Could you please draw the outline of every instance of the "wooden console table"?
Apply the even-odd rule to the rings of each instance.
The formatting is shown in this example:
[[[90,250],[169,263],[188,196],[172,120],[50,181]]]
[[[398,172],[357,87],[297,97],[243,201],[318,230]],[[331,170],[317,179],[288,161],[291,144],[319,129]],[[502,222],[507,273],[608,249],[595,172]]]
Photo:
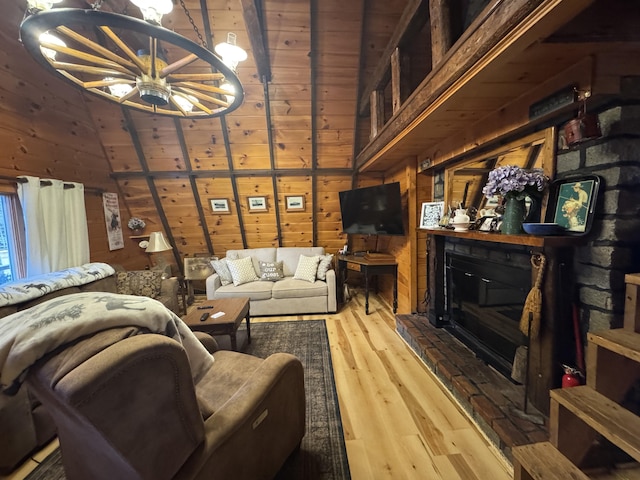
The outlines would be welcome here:
[[[396,313],[397,309],[397,263],[395,260],[379,259],[371,259],[363,256],[345,255],[338,255],[338,296],[342,303],[344,302],[343,291],[347,276],[348,270],[360,272],[365,276],[365,313],[369,315],[369,293],[370,277],[380,275],[393,275],[394,282],[393,291],[393,312]]]

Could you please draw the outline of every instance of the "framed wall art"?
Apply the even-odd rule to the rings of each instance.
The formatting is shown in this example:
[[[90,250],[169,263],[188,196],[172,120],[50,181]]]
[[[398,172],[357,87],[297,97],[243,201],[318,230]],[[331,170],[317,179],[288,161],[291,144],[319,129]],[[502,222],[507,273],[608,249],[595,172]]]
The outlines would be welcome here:
[[[600,182],[600,178],[596,175],[587,175],[585,176],[567,178],[554,181],[550,186],[549,206],[547,210],[546,223],[556,223],[565,228],[567,234],[576,235],[584,235],[589,232],[592,224]]]
[[[250,213],[259,212],[265,212],[268,210],[266,197],[262,196],[253,196],[247,198],[248,204],[248,209]]]
[[[439,228],[440,221],[444,213],[444,202],[426,202],[422,204],[420,219],[420,229],[430,229]]]
[[[211,199],[209,200],[212,212],[218,214],[230,214],[229,200],[225,198],[218,198],[216,199]]]
[[[289,196],[285,196],[285,207],[286,211],[305,211],[305,197],[302,195],[291,195]]]

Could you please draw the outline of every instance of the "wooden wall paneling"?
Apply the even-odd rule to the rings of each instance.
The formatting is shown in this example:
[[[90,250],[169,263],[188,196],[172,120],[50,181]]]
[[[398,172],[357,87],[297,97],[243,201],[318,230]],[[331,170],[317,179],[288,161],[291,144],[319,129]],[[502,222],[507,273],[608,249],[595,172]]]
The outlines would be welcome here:
[[[343,247],[347,242],[347,235],[342,233],[342,223],[340,213],[339,192],[351,189],[352,183],[352,178],[351,174],[337,175],[323,175],[320,173],[315,177],[316,187],[316,198],[313,206],[316,211],[317,237],[316,246],[323,246],[328,253],[335,253]]]
[[[275,216],[275,221],[277,233],[277,245],[282,247],[282,236],[280,210],[280,206],[278,201],[278,187],[275,175],[273,173],[276,167],[274,148],[273,128],[271,123],[272,117],[270,106],[269,87],[265,77],[264,83],[265,111],[268,129],[268,140],[270,167],[272,173],[271,175],[274,203],[273,207]]]
[[[285,176],[278,176],[277,180],[278,186],[278,201],[279,207],[282,242],[282,246],[315,246],[314,229],[314,208],[315,198],[313,193],[314,187],[313,175],[307,176],[297,176],[293,177]],[[291,195],[299,195],[304,197],[305,203],[305,207],[303,211],[287,211],[285,201],[285,197]]]
[[[202,201],[200,197],[195,178],[193,175],[189,175],[189,182],[191,190],[195,203],[198,215],[198,221],[197,225],[199,225],[209,254],[215,253],[208,233],[208,227],[205,215],[203,209]],[[192,165],[181,122],[179,119],[174,119],[175,128],[182,152],[183,157],[187,172],[193,172]]]
[[[275,200],[271,176],[267,177],[239,177],[236,179],[240,202],[240,208],[244,226],[244,230],[246,238],[247,248],[252,248],[273,247],[278,246],[278,229],[276,224],[275,205]],[[251,196],[261,196],[266,197],[268,212],[255,212],[251,213],[248,208],[248,203],[247,199]]]
[[[211,171],[228,171],[228,164],[224,142],[224,136],[218,119],[214,118],[212,119],[202,119],[187,121],[182,120],[184,138],[187,146],[192,170],[197,172],[202,170]]]
[[[204,214],[207,221],[208,229],[207,233],[210,237],[215,254],[220,257],[225,256],[228,249],[240,249],[244,248],[244,239],[243,232],[240,228],[239,216],[238,215],[241,210],[240,206],[236,202],[234,188],[231,177],[216,177],[212,178],[199,178],[196,180],[198,191],[203,203]],[[227,199],[231,211],[227,214],[216,214],[211,210],[210,199]]]
[[[176,270],[182,272],[183,267],[178,248],[172,233],[171,228],[164,211],[162,207],[162,203],[152,178],[149,173],[149,168],[145,156],[143,147],[138,136],[135,123],[130,111],[123,108],[122,111],[125,121],[126,127],[131,136],[132,141],[135,149],[135,152],[142,167],[142,171],[146,175],[145,179],[149,189],[150,194],[169,244],[173,247],[172,251],[174,259]]]

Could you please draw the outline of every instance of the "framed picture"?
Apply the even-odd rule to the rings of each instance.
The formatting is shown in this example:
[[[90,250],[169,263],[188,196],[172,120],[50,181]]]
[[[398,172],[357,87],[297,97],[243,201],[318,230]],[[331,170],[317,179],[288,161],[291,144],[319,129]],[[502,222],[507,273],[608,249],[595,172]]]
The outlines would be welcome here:
[[[585,235],[590,231],[600,182],[600,177],[593,175],[574,177],[554,181],[550,186],[549,206],[546,217],[547,222],[556,223],[565,228],[568,234],[575,235]]]
[[[248,208],[250,213],[259,212],[267,212],[267,204],[266,197],[262,196],[247,197],[248,204]]]
[[[286,211],[305,211],[305,197],[302,195],[293,195],[291,196],[285,196],[285,206]]]
[[[219,214],[227,214],[231,213],[230,210],[229,203],[228,199],[224,198],[219,198],[217,199],[211,199],[209,200],[212,212]]]
[[[432,229],[439,228],[439,224],[442,217],[444,213],[444,202],[426,202],[422,204],[420,220],[420,228],[425,229]]]

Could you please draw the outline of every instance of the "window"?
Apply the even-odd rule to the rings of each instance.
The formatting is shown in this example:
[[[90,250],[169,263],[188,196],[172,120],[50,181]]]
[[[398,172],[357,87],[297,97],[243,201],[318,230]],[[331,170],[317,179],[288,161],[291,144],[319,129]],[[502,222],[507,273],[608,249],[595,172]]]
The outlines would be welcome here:
[[[24,277],[26,272],[24,234],[24,229],[19,201],[17,195],[13,194],[0,194],[0,284],[15,280]]]

